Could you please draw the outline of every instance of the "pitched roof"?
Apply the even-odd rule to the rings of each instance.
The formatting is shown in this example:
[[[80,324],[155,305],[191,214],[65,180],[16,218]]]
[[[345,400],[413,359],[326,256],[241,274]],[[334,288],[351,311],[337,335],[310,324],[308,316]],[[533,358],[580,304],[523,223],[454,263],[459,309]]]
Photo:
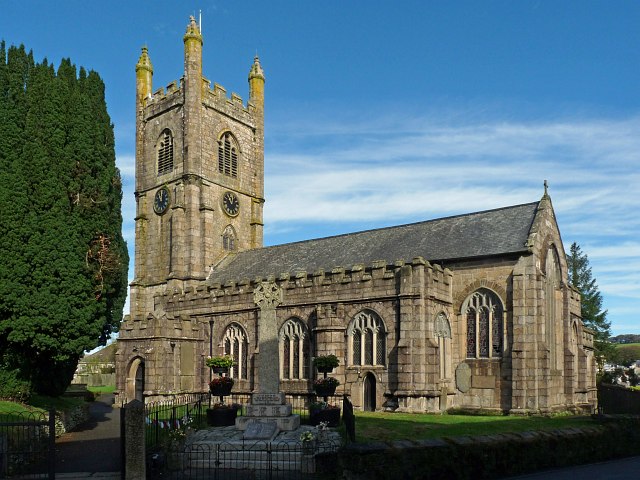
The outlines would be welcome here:
[[[403,225],[322,238],[244,251],[228,257],[213,269],[209,277],[210,282],[227,282],[279,274],[287,272],[293,274],[300,271],[313,272],[322,269],[329,271],[337,266],[348,268],[357,264],[371,265],[373,261],[384,260],[389,264],[399,260],[409,261],[420,255],[426,260],[437,262],[525,252],[528,237],[539,203],[535,202],[527,204]]]

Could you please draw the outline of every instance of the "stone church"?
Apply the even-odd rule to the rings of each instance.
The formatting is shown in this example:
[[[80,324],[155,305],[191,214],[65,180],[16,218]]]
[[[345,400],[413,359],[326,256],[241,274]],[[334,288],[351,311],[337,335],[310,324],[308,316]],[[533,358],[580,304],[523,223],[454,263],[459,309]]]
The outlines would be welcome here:
[[[250,68],[248,102],[202,76],[203,40],[197,23],[192,18],[184,36],[184,77],[154,92],[152,85],[153,68],[148,50],[144,47],[136,67],[136,161],[135,276],[130,286],[130,313],[122,323],[117,346],[117,392],[120,399],[157,398],[178,393],[206,392],[210,373],[204,362],[208,355],[229,354],[237,361],[230,374],[235,380],[234,393],[258,392],[258,366],[267,365],[279,374],[279,391],[298,396],[312,392],[314,355],[336,354],[341,364],[333,374],[341,383],[337,393],[348,393],[356,409],[375,410],[384,408],[414,412],[440,412],[451,408],[522,413],[592,410],[596,403],[593,334],[580,320],[580,295],[569,283],[565,252],[546,185],[541,199],[532,203],[397,226],[263,248],[264,162],[264,73],[257,56]],[[266,290],[275,301],[275,329],[259,339],[260,301]],[[258,360],[261,351],[279,352],[276,358]]]

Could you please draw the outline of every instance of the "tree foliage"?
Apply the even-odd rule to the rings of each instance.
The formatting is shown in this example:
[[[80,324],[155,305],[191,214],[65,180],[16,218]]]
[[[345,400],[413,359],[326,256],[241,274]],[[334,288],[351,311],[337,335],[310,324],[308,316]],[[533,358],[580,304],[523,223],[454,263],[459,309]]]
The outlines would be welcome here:
[[[118,329],[126,296],[128,255],[121,231],[122,225],[121,206],[122,192],[120,175],[115,163],[114,136],[104,97],[104,84],[97,73],[77,70],[70,60],[63,60],[57,70],[45,60],[41,63],[34,62],[33,55],[22,46],[6,49],[3,42],[0,46],[0,228],[0,369],[18,372],[37,392],[56,395],[65,390],[83,352],[102,344]]]
[[[609,340],[611,333],[611,326],[607,318],[607,310],[602,310],[603,300],[590,266],[587,254],[583,253],[579,245],[573,242],[567,257],[569,272],[569,278],[574,287],[578,289],[581,294],[581,313],[584,324],[594,331],[594,344],[596,357],[604,360],[611,358],[615,350]]]
[[[640,345],[636,344],[632,345],[617,345],[615,349],[615,353],[611,359],[612,363],[629,367],[638,360],[640,360]]]

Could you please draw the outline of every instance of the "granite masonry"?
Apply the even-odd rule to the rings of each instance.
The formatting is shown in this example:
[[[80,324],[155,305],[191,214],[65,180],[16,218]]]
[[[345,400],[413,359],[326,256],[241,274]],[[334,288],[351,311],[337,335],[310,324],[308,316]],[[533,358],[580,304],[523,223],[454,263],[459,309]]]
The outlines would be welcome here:
[[[249,68],[249,102],[202,77],[202,34],[192,18],[184,36],[184,76],[164,89],[152,90],[153,69],[148,49],[144,47],[136,68],[136,221],[135,276],[130,288],[130,312],[121,327],[117,351],[117,395],[123,400],[158,398],[172,394],[206,391],[210,373],[204,362],[208,355],[231,354],[237,362],[229,374],[235,379],[234,393],[309,394],[317,374],[310,363],[315,355],[336,354],[341,363],[332,375],[341,382],[337,394],[348,393],[356,409],[437,412],[453,409],[482,410],[521,414],[594,410],[596,401],[593,335],[580,320],[580,294],[570,285],[563,244],[546,184],[540,201],[406,225],[263,248],[264,160],[264,72],[257,56]]]

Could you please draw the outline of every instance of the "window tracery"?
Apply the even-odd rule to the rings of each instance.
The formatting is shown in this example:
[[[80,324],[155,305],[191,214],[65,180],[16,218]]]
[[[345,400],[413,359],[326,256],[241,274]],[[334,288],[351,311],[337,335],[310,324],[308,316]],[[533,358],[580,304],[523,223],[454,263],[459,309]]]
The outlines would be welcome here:
[[[223,338],[224,354],[234,357],[235,365],[229,370],[229,376],[235,379],[244,379],[248,378],[248,373],[247,369],[248,361],[248,343],[247,336],[243,328],[238,323],[232,323],[227,327]]]
[[[486,358],[501,357],[503,348],[503,308],[501,300],[495,293],[483,288],[476,291],[465,300],[462,310],[466,316],[467,322],[467,358]]]
[[[356,315],[349,325],[348,332],[348,345],[349,357],[352,365],[386,365],[386,331],[383,323],[379,316],[373,312],[369,311],[362,311]]]
[[[310,345],[308,330],[301,320],[295,318],[291,318],[285,322],[281,328],[279,336],[280,350],[280,365],[281,379],[309,379]]]
[[[222,236],[223,250],[228,251],[236,251],[236,237],[235,232],[232,226],[228,225],[224,230]]]

